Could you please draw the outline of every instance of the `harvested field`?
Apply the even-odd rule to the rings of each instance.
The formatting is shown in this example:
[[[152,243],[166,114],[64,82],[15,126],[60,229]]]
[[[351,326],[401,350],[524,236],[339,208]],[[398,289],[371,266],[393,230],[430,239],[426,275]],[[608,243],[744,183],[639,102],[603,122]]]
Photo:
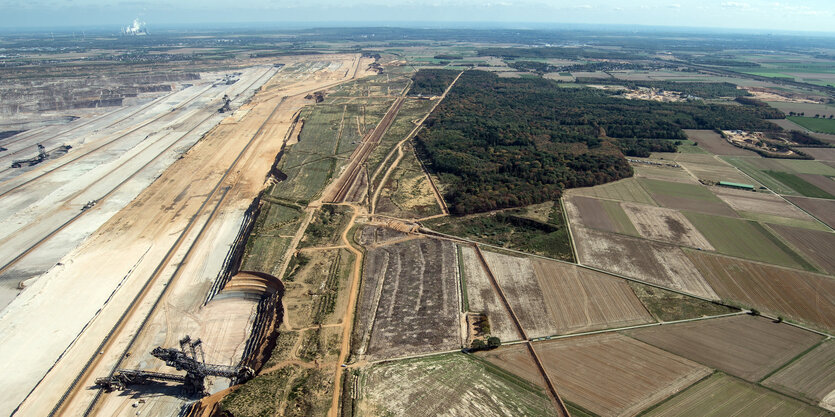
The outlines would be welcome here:
[[[649,239],[662,241],[679,245],[713,250],[713,246],[696,229],[687,219],[687,218],[678,211],[659,207],[622,203],[622,207],[629,218],[638,230],[641,236]]]
[[[647,165],[639,163],[631,163],[632,166],[635,173],[635,176],[660,180],[674,181],[678,182],[691,183],[695,182],[694,178],[686,171],[681,168],[662,166]]]
[[[716,373],[647,413],[650,417],[675,416],[679,417],[728,416],[751,417],[778,417],[787,416],[802,417],[825,416],[830,415],[824,410],[815,408],[798,401],[720,373]]]
[[[835,148],[800,148],[801,151],[811,156],[817,160],[826,161],[835,161]]]
[[[774,216],[778,218],[789,218],[803,220],[812,220],[808,214],[776,195],[766,192],[754,192],[718,186],[709,188],[711,191],[735,210],[744,215],[744,212],[753,213],[759,213]]]
[[[552,319],[554,315],[549,308],[534,272],[534,268],[530,259],[499,254],[494,252],[483,251],[484,256],[498,284],[505,295],[507,300],[517,317],[522,327],[529,338],[543,337],[556,334],[558,329]]]
[[[546,387],[546,383],[533,358],[526,344],[521,344],[504,345],[496,349],[476,352],[475,355],[528,381],[541,387]]]
[[[685,132],[688,138],[698,143],[700,147],[715,155],[756,156],[754,152],[735,147],[713,130],[694,130],[686,129]]]
[[[809,348],[822,339],[820,335],[782,323],[775,323],[770,319],[745,315],[736,316],[632,330],[625,332],[630,336],[665,350],[750,381],[755,382]]]
[[[658,204],[665,207],[675,209],[696,211],[711,214],[717,214],[732,217],[738,217],[737,213],[721,200],[712,193],[708,188],[698,184],[687,184],[654,180],[650,179],[641,179],[640,182]]]
[[[644,189],[636,178],[625,179],[606,184],[591,187],[570,189],[565,193],[568,195],[574,195],[592,197],[611,200],[623,201],[654,205],[655,203],[651,196]]]
[[[655,319],[659,321],[673,321],[732,313],[738,310],[715,303],[710,302],[635,282],[628,282],[636,295]]]
[[[745,175],[731,165],[727,164],[718,165],[710,164],[711,165],[679,161],[679,163],[687,169],[691,173],[700,180],[710,181],[714,182],[725,181],[749,184],[759,188],[760,184],[755,182],[749,177]]]
[[[697,272],[692,263],[684,254],[681,249],[675,246],[591,230],[574,226],[573,231],[579,259],[582,264],[593,266],[608,271],[654,283],[666,287],[712,299],[718,298],[712,289]]]
[[[620,205],[616,201],[595,199],[581,196],[569,196],[564,199],[567,214],[570,219],[575,222],[579,221],[583,226],[604,231],[638,236],[638,232]]]
[[[752,221],[697,213],[685,213],[690,222],[710,241],[717,252],[733,256],[801,269],[814,270],[813,266],[796,253],[760,224]]]
[[[546,371],[565,399],[601,416],[634,415],[660,401],[682,390],[711,373],[709,369],[696,363],[616,333],[582,336],[533,344]],[[533,375],[535,369],[526,368],[534,364],[521,357],[515,358],[510,356],[501,366],[518,375]],[[523,350],[518,350],[520,356],[527,353]]]
[[[411,359],[375,365],[361,373],[361,395],[356,404],[357,414],[361,416],[384,416],[440,415],[480,417],[486,415],[520,415],[553,416],[558,414],[545,392],[536,386],[488,363],[467,355],[455,353],[431,357]]]
[[[533,259],[532,263],[535,275],[551,314],[551,318],[556,325],[557,334],[568,334],[617,327],[622,327],[652,322],[652,318],[630,288],[627,281],[609,276],[605,274],[572,265],[538,259]]]
[[[521,338],[510,315],[490,281],[474,248],[467,246],[459,246],[461,256],[459,260],[462,270],[462,279],[465,283],[466,293],[470,311],[487,315],[490,327],[490,334],[499,338],[503,341],[519,340]]]
[[[765,311],[832,331],[835,327],[835,281],[826,276],[736,259],[724,257],[696,251],[685,251],[701,274],[723,300],[730,300]]]
[[[451,242],[433,239],[416,239],[368,250],[363,271],[363,283],[356,330],[358,352],[376,359],[455,349],[461,346],[459,314],[460,310],[457,277],[456,250]]]
[[[783,238],[809,258],[825,272],[835,275],[835,236],[832,232],[807,230],[787,226],[775,225],[771,225],[770,228],[777,232],[779,236]]]
[[[818,198],[835,199],[835,196],[808,181],[800,176],[800,174],[796,174],[779,171],[765,170],[763,172],[783,184],[791,188],[803,196]],[[816,177],[815,182],[819,181]]]
[[[787,199],[812,215],[832,228],[835,228],[835,201],[829,200],[814,199],[799,197],[787,197]]]
[[[764,385],[795,397],[803,399],[835,412],[835,402],[830,394],[835,390],[835,341],[826,341],[786,367],[775,373],[764,381]],[[829,396],[829,403],[823,402]]]

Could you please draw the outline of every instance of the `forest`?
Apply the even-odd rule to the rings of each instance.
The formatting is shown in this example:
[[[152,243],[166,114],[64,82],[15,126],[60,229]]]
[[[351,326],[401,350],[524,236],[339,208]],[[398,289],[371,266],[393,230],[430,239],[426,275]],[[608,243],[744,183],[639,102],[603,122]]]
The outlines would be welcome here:
[[[421,69],[412,77],[413,83],[408,95],[413,96],[437,96],[442,94],[447,87],[457,75],[459,71],[438,69]]]
[[[778,126],[762,119],[769,110],[756,106],[737,106],[697,103],[667,103],[619,98],[611,92],[588,88],[566,89],[549,80],[538,78],[499,78],[496,74],[480,71],[467,71],[425,123],[425,128],[416,137],[416,148],[429,169],[435,172],[445,185],[445,197],[453,213],[464,214],[537,203],[558,198],[564,188],[591,186],[631,176],[632,171],[623,155],[645,156],[654,151],[675,151],[676,140],[685,138],[682,129],[708,129],[781,130]],[[429,79],[434,76],[452,80],[449,73],[421,70],[415,75],[416,83],[441,91],[447,81]]]

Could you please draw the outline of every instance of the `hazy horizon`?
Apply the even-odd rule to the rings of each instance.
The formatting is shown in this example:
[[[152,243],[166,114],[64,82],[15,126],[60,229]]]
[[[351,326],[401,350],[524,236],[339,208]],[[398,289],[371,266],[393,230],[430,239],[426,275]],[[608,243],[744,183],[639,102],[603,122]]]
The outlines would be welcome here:
[[[410,27],[431,26],[452,27],[477,26],[543,29],[552,26],[556,28],[577,25],[623,26],[627,28],[700,29],[723,31],[739,30],[766,33],[800,32],[807,33],[835,33],[835,3],[830,0],[798,0],[790,3],[767,0],[744,0],[662,1],[658,0],[624,1],[612,5],[610,1],[592,0],[546,2],[535,0],[504,0],[481,2],[473,0],[446,1],[442,0],[405,0],[394,2],[371,0],[350,4],[328,0],[307,1],[301,6],[292,2],[273,2],[258,0],[232,4],[216,0],[194,1],[178,1],[175,6],[159,0],[138,1],[122,1],[114,5],[98,0],[0,0],[0,30],[41,30],[82,28],[117,29],[129,25],[136,17],[147,24],[149,28],[200,27],[211,28],[252,26],[260,28],[297,29],[321,26],[357,26],[380,25]]]

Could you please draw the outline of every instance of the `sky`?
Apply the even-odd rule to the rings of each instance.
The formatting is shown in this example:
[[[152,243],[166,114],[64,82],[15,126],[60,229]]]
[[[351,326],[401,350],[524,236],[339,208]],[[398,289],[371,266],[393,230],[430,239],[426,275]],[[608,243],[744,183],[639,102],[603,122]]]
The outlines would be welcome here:
[[[609,24],[755,30],[765,32],[798,31],[835,32],[835,0],[546,0],[120,0],[0,0],[0,29],[25,28],[56,29],[74,27],[125,27],[137,17],[146,22],[149,28],[178,25],[244,24],[257,23],[278,28],[310,24],[335,26],[365,23],[418,26],[430,22],[438,24],[488,22],[507,24]]]

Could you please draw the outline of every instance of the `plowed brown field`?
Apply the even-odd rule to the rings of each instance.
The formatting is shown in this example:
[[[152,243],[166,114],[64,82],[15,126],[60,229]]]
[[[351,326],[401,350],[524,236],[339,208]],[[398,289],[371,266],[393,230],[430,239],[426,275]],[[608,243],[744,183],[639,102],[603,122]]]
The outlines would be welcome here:
[[[597,272],[567,264],[543,260],[532,260],[535,275],[551,314],[551,318],[556,325],[558,334],[564,334],[618,327],[622,327],[652,322],[654,320],[635,295],[626,281]]]
[[[828,200],[798,197],[787,197],[788,200],[805,210],[821,221],[825,223],[830,227],[835,228],[835,200]]]
[[[685,251],[700,273],[722,299],[736,301],[776,315],[783,315],[789,318],[814,325],[832,331],[835,327],[835,280],[826,276],[753,262],[694,251]]]
[[[815,404],[820,403],[835,390],[835,342],[828,341],[809,352],[792,364],[776,373],[764,381],[764,385],[799,398],[804,398]],[[819,404],[828,410],[835,411],[835,402]]]
[[[757,156],[754,152],[735,147],[717,133],[711,130],[684,130],[688,138],[698,143],[701,148],[715,155],[728,155],[751,156]]]
[[[750,381],[756,381],[790,360],[819,341],[822,336],[782,323],[774,323],[769,319],[744,315],[633,330],[626,332],[631,336],[665,350],[718,369]]]
[[[778,233],[783,238],[808,257],[825,271],[831,274],[835,274],[835,233],[829,232],[808,230],[792,227],[780,225],[771,225],[770,227]]]
[[[711,370],[704,366],[619,334],[611,333],[599,335],[586,336],[536,343],[536,349],[548,374],[558,388],[563,398],[601,416],[615,416],[634,415],[654,404],[680,391],[709,374]],[[536,373],[533,363],[526,356],[526,349],[515,348],[487,356],[488,360],[534,383],[539,383],[533,378]]]
[[[482,265],[474,248],[467,246],[461,246],[461,261],[466,288],[469,307],[470,311],[488,315],[491,335],[498,337],[503,341],[517,340],[521,338],[511,317],[494,288]]]

